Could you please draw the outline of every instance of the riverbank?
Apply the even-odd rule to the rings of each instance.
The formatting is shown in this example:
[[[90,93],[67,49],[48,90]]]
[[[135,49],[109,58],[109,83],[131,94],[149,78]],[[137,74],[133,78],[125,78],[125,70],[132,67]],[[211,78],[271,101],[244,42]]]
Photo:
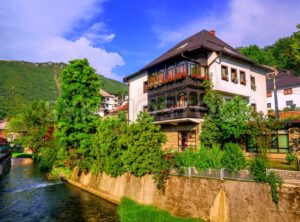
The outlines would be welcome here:
[[[270,187],[266,184],[260,184],[252,182],[245,182],[229,180],[223,180],[203,178],[172,176],[166,181],[164,193],[156,188],[151,175],[140,177],[136,177],[127,173],[121,176],[115,178],[102,174],[95,175],[80,173],[76,168],[67,180],[70,183],[78,187],[101,197],[114,203],[119,203],[123,197],[127,197],[141,204],[148,204],[167,211],[175,216],[196,218],[213,221],[241,221],[245,222],[256,221],[288,221],[300,221],[300,204],[298,200],[300,199],[300,187],[295,185],[283,185],[279,192],[279,203],[278,208],[272,201]]]

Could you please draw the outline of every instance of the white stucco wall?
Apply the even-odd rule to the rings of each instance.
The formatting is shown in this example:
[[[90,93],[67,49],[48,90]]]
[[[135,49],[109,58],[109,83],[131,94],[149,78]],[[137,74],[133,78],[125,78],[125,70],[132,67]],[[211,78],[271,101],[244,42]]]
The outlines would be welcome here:
[[[266,78],[264,74],[264,71],[257,68],[253,67],[249,64],[242,62],[223,56],[219,58],[210,66],[209,73],[212,79],[212,84],[213,82],[214,89],[226,95],[239,95],[245,97],[249,102],[249,104],[254,103],[256,104],[257,110],[258,112],[262,112],[267,115],[267,107],[266,103],[267,99],[266,92]],[[229,77],[228,81],[222,80],[221,71],[221,66],[224,65],[228,67],[228,77]],[[231,82],[231,68],[236,69],[238,73],[238,83]],[[239,71],[244,71],[246,75],[246,85],[242,85],[239,81],[240,76]],[[255,77],[256,86],[256,90],[251,90],[251,76]]]
[[[285,107],[289,107],[291,106],[286,106],[286,101],[288,101],[292,100],[294,105],[295,103],[296,105],[296,107],[300,107],[300,86],[292,88],[293,92],[292,94],[288,95],[284,95],[284,89],[281,89],[277,90],[278,104],[278,108],[281,110],[285,108]],[[274,93],[272,90],[272,97],[268,97],[267,99],[267,103],[271,103],[271,108],[268,109],[275,109]],[[290,88],[292,87],[287,87]]]
[[[129,121],[134,121],[136,120],[139,113],[139,112],[143,111],[143,107],[148,105],[147,100],[147,93],[144,93],[144,91],[143,86],[144,82],[148,80],[147,73],[145,72],[133,78],[128,81],[129,87]]]

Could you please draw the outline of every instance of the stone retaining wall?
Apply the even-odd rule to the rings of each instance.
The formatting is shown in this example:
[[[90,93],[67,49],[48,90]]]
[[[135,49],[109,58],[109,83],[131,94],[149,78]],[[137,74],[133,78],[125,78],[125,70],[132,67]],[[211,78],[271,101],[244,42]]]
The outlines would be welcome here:
[[[270,187],[266,184],[260,184],[252,182],[248,182],[212,179],[202,178],[173,176],[168,179],[165,185],[165,192],[156,189],[156,185],[150,175],[139,178],[129,174],[125,174],[116,178],[113,178],[104,174],[95,175],[80,173],[75,169],[72,176],[68,181],[74,185],[115,203],[119,203],[122,197],[128,197],[140,203],[151,204],[159,208],[164,209],[177,216],[200,218],[211,221],[218,222],[220,221],[225,222],[230,221],[237,222],[241,221],[245,222],[264,221],[281,222],[300,221],[300,187],[289,185],[284,185],[281,189],[279,193],[280,198],[278,208],[273,204],[271,196]]]
[[[8,172],[11,166],[11,154],[9,153],[0,153],[0,178],[6,173]]]

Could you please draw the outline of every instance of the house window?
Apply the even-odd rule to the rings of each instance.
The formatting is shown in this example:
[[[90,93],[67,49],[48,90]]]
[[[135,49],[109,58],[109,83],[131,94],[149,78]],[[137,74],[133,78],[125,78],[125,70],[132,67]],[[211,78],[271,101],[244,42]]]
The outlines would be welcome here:
[[[251,89],[255,91],[256,89],[255,77],[253,76],[251,76]]]
[[[286,101],[286,106],[292,106],[293,104],[293,100],[290,100]]]
[[[180,107],[186,107],[187,104],[186,103],[187,100],[186,95],[184,92],[182,92],[178,94],[177,106]]]
[[[146,93],[147,92],[147,88],[148,82],[146,80],[143,84],[143,92]]]
[[[257,107],[255,103],[252,103],[251,106],[252,107],[254,112],[257,112]]]
[[[150,100],[149,106],[149,110],[150,112],[153,111],[157,110],[157,104],[155,99],[151,99],[153,100]]]
[[[161,85],[164,81],[164,76],[165,70],[160,70],[157,75],[157,80],[159,85]]]
[[[284,89],[284,95],[288,95],[293,94],[292,88],[288,88],[290,89]]]
[[[226,66],[222,66],[221,69],[221,74],[222,80],[228,81],[229,77],[228,79],[228,67]]]
[[[176,106],[176,98],[174,94],[171,94],[167,96],[167,108],[170,109],[177,107]]]
[[[198,103],[197,98],[197,93],[195,92],[191,92],[189,95],[189,99],[188,104],[192,106],[197,106],[197,101]]]
[[[196,148],[196,139],[197,141],[196,135],[196,131],[194,130],[190,131],[184,131],[178,132],[178,145],[179,151],[182,151],[190,147],[191,148]]]
[[[267,97],[272,97],[272,91],[267,91]]]
[[[148,107],[147,106],[143,106],[143,112],[148,112]]]
[[[187,74],[187,68],[186,63],[183,63],[179,64],[176,68],[176,80],[185,78]]]
[[[166,102],[164,97],[162,96],[158,98],[158,101],[157,106],[158,110],[162,110],[166,109]]]
[[[175,68],[173,67],[169,67],[167,71],[167,79],[165,79],[165,81],[170,82],[174,81],[175,79]]]
[[[272,135],[271,142],[271,148],[270,152],[273,153],[288,153],[289,151],[289,144],[288,131],[286,130],[280,130],[278,131]]]
[[[267,103],[267,108],[271,108],[271,103]]]
[[[237,70],[235,69],[231,69],[231,81],[235,83],[239,83],[238,82]]]
[[[244,71],[240,71],[240,84],[245,85],[246,85],[246,73]]]

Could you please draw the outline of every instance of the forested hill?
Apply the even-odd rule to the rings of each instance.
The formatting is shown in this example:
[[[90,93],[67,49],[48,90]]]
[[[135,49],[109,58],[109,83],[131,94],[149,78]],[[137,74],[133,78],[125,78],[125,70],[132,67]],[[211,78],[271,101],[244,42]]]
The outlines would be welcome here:
[[[66,65],[63,63],[33,63],[21,61],[0,61],[0,119],[8,115],[13,115],[15,114],[29,103],[35,100],[44,100],[54,102],[57,98],[59,94],[59,79],[61,72]],[[102,88],[109,93],[119,95],[127,93],[128,87],[124,84],[120,82],[100,76],[102,84]]]
[[[251,45],[246,47],[239,47],[238,50],[242,53],[255,61],[260,64],[272,66],[281,69],[291,70],[294,75],[300,75],[300,25],[297,25],[298,30],[290,36],[285,38],[282,38],[278,40],[272,45],[262,48],[255,45]]]

